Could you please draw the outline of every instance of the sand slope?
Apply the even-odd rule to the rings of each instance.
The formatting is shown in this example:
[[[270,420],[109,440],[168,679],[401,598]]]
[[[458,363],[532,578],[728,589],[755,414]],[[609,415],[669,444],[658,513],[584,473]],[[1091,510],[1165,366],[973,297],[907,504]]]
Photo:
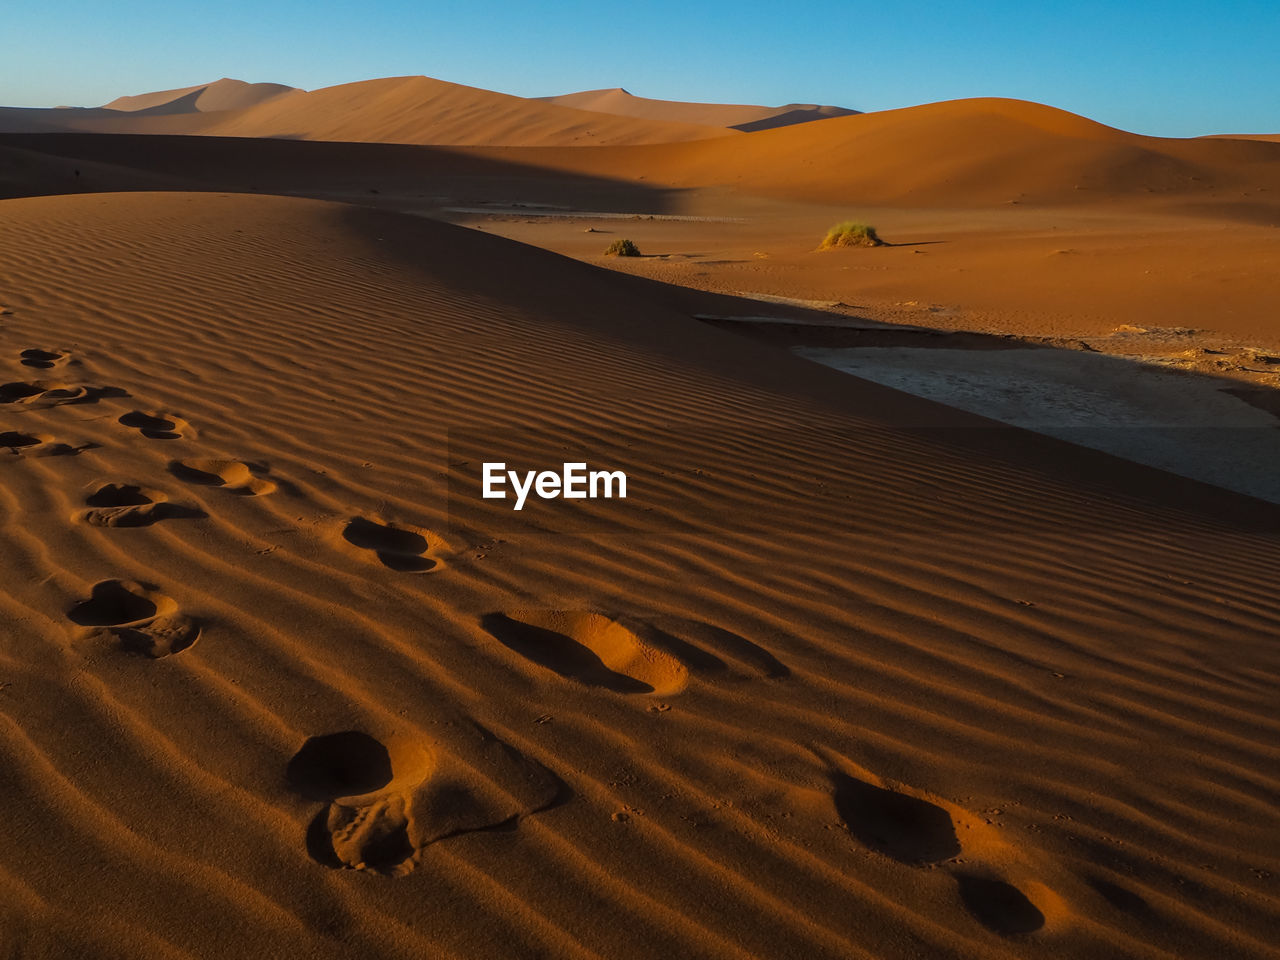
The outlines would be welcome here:
[[[0,556],[6,583],[0,639],[0,920],[15,956],[186,957],[1240,957],[1276,956],[1280,821],[1276,812],[1279,523],[1268,507],[921,402],[688,321],[692,296],[444,224],[305,199],[146,193],[6,200],[0,220],[1,398]],[[538,436],[613,445],[621,467],[645,477],[654,533],[567,535],[512,528],[498,506],[446,499],[473,454],[445,431],[497,427],[513,458],[537,448]]]
[[[543,101],[584,110],[650,119],[739,129],[743,132],[859,113],[847,108],[809,104],[790,104],[778,107],[732,104],[720,104],[659,100],[637,97],[620,87],[539,98]]]

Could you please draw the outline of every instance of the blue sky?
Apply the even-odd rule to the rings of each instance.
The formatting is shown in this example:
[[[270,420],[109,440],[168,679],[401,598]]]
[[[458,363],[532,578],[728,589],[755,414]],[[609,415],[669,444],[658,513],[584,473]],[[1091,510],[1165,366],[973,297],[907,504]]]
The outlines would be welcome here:
[[[98,105],[119,95],[195,84],[223,76],[288,83],[309,88],[383,76],[421,74],[529,97],[616,85],[649,97],[750,103],[822,102],[873,110],[972,96],[1004,96],[1040,101],[1138,132],[1179,137],[1216,132],[1280,132],[1280,0],[1230,0],[1216,4],[1185,0],[1040,3],[1026,0],[914,3],[815,2],[780,4],[756,0],[683,2],[560,2],[549,8],[535,3],[327,2],[126,2],[22,0],[5,14],[7,42],[0,74],[0,105]]]

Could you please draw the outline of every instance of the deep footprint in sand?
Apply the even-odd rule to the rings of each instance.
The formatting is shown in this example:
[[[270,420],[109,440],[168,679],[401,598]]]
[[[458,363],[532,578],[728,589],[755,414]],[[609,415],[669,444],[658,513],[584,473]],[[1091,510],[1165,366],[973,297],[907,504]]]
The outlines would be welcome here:
[[[474,723],[464,720],[449,724],[448,748],[431,749],[414,737],[395,735],[381,739],[356,730],[310,737],[288,763],[285,774],[291,789],[305,798],[325,804],[311,820],[305,837],[311,858],[327,867],[364,870],[398,878],[414,870],[429,844],[503,824],[510,824],[565,799],[569,789],[558,777]]]
[[[180,613],[176,602],[150,585],[113,579],[99,582],[92,588],[90,597],[73,605],[66,615],[73,623],[89,629],[88,637],[109,637],[127,651],[141,653],[156,659],[179,653],[191,647],[199,638],[202,629],[195,620]]]
[[[832,771],[835,808],[852,836],[870,848],[901,863],[919,867],[956,861],[962,852],[956,816],[960,818],[968,836],[992,830],[976,818],[955,807],[955,814],[937,803],[837,771]],[[980,867],[951,870],[962,904],[974,919],[991,931],[1006,937],[1035,933],[1045,925],[1045,915],[1024,892],[989,869]],[[984,843],[1002,845],[989,834]]]
[[[0,447],[7,448],[13,453],[23,452],[47,443],[53,438],[44,435],[30,434],[13,431],[0,432]]]
[[[167,494],[159,490],[126,483],[109,483],[99,486],[85,498],[86,508],[74,517],[93,526],[106,527],[135,527],[146,526],[164,519],[177,518],[198,518],[206,516],[203,511],[188,505],[170,502]]]
[[[267,468],[230,459],[191,459],[170,462],[169,469],[173,475],[188,483],[219,487],[234,494],[245,496],[269,495],[277,489],[277,483],[260,475],[265,472]]]
[[[13,403],[25,403],[41,395],[46,391],[42,382],[19,382],[11,382],[0,385],[0,403],[8,404]]]
[[[674,694],[688,684],[689,670],[683,662],[640,636],[636,627],[602,614],[588,611],[558,610],[530,610],[487,614],[481,620],[482,627],[507,647],[531,661],[564,677],[583,684],[627,694]]]
[[[137,430],[147,439],[164,440],[182,439],[192,433],[190,426],[185,420],[172,414],[154,412],[132,411],[118,417],[118,423]]]
[[[425,556],[432,548],[424,531],[391,522],[381,523],[361,517],[353,517],[344,527],[342,535],[346,542],[365,551],[371,551],[379,562],[387,568],[400,572],[423,573],[434,569],[440,564],[437,559]]]
[[[29,348],[21,352],[19,356],[22,365],[40,369],[50,369],[67,364],[70,358],[68,354],[62,351],[53,351],[34,348]]]
[[[286,773],[292,789],[308,798],[328,804],[314,819],[308,833],[308,844],[313,856],[331,866],[343,866],[397,876],[410,872],[419,840],[410,812],[409,793],[430,775],[433,766],[431,753],[409,742],[395,743],[390,749],[374,737],[355,730],[310,738],[288,764]]]
[[[1044,913],[1018,888],[1000,878],[972,873],[959,872],[954,875],[962,902],[973,918],[990,930],[1004,936],[1015,936],[1033,933],[1044,927],[1046,920]]]
[[[835,783],[834,798],[836,809],[852,835],[868,847],[902,863],[927,864],[946,861],[960,854],[961,848],[952,817],[944,808],[925,800],[872,784],[843,773],[832,775]]]
[[[86,444],[76,447],[63,443],[54,442],[52,436],[41,434],[33,434],[17,431],[0,431],[0,450],[7,450],[11,455],[41,457],[79,454],[82,450],[91,448],[93,444]]]
[[[0,385],[0,404],[23,404],[35,406],[54,406],[64,404],[87,403],[96,402],[101,396],[116,395],[112,388],[103,388],[74,385],[56,381],[16,381]]]

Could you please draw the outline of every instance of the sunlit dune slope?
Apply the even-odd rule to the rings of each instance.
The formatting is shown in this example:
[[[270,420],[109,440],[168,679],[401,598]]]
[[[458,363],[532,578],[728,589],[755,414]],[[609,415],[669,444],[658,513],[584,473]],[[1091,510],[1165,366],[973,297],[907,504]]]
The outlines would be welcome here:
[[[743,191],[820,202],[902,203],[959,206],[1012,202],[1055,203],[1103,202],[1122,196],[1229,196],[1260,187],[1280,191],[1280,147],[1270,143],[1209,139],[1161,139],[1127,133],[1045,105],[1013,100],[981,99],[945,102],[760,131],[732,141],[678,144],[634,150],[547,154],[548,165],[605,171],[681,186],[728,185]]]
[[[736,104],[722,104],[661,100],[638,97],[621,88],[611,88],[540,98],[544,101],[574,108],[663,121],[672,121],[747,130],[762,129],[857,113],[847,108],[809,104],[792,104],[776,107]]]

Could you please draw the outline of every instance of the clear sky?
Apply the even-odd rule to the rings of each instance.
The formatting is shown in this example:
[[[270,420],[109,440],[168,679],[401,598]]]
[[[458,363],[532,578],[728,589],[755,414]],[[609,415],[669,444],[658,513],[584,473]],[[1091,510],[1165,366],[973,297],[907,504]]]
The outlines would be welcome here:
[[[699,0],[621,3],[604,0],[457,2],[332,2],[328,0],[195,3],[189,1],[20,0],[4,14],[6,41],[0,65],[0,105],[99,105],[119,95],[192,85],[226,76],[313,88],[375,77],[418,74],[529,97],[620,85],[642,97],[752,103],[820,102],[873,110],[962,97],[1001,96],[1040,101],[1136,132],[1170,136],[1223,132],[1280,132],[1280,0],[1108,0],[1017,0],[912,2]]]

